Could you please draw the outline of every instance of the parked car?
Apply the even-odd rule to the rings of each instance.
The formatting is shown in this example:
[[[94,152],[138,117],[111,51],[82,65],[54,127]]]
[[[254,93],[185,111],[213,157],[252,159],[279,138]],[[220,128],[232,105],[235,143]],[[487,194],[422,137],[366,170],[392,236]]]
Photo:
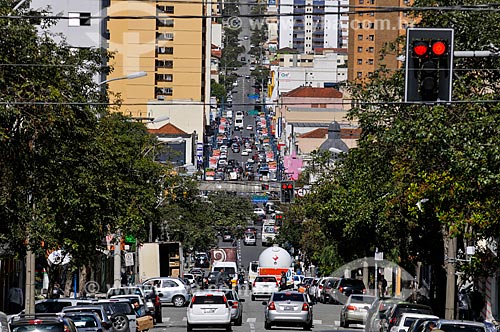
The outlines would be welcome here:
[[[35,313],[58,313],[62,312],[64,307],[91,304],[92,300],[75,299],[69,298],[60,298],[56,299],[49,299],[39,300],[35,302]]]
[[[269,298],[273,292],[277,292],[279,289],[279,285],[278,281],[275,276],[257,276],[254,281],[252,285],[252,292],[251,297],[252,301],[259,297],[264,297]]]
[[[418,318],[412,322],[407,331],[410,332],[428,332],[430,331],[429,324],[433,322],[435,326],[435,323],[438,319]]]
[[[111,321],[113,325],[113,330],[116,332],[137,332],[137,327],[136,314],[132,307],[130,300],[126,299],[101,299],[94,302],[94,304],[101,305],[104,309],[108,317]]]
[[[380,323],[383,318],[386,311],[393,305],[397,303],[404,302],[400,299],[394,298],[382,298],[378,297],[372,304],[368,310],[367,317],[365,325],[365,332],[380,332]]]
[[[156,278],[151,278],[142,283],[147,284],[154,285],[158,291],[158,295],[162,303],[171,303],[177,307],[181,307],[185,305],[191,298],[191,287],[185,283],[182,279],[169,277],[160,277]]]
[[[392,327],[390,332],[407,332],[411,324],[418,319],[432,319],[436,320],[440,317],[433,315],[421,314],[417,313],[413,313],[409,312],[411,313],[404,313],[397,317],[396,321]]]
[[[205,268],[209,267],[209,258],[207,254],[205,253],[197,253],[195,256],[195,267],[200,268]]]
[[[334,303],[342,304],[346,303],[348,297],[352,294],[366,294],[366,288],[362,280],[351,278],[340,278],[335,284],[334,288],[332,290],[330,297]]]
[[[298,290],[300,284],[301,284],[305,277],[302,275],[294,275],[293,278],[293,288],[294,290]]]
[[[33,315],[27,316],[23,314],[17,315],[12,317],[10,323],[10,332],[24,332],[28,331],[47,332],[57,331],[72,332],[78,332],[76,327],[74,323],[70,318],[60,315],[54,314],[50,315],[46,314],[31,316]]]
[[[380,325],[381,329],[379,330],[382,332],[389,332],[395,324],[398,317],[404,313],[415,313],[433,315],[432,308],[426,305],[405,302],[401,302],[393,305],[390,309],[386,311],[386,313],[382,315],[382,319]]]
[[[69,312],[64,315],[71,319],[75,325],[78,332],[103,332],[103,327],[101,321],[96,313],[88,312]]]
[[[455,320],[443,320],[445,319],[436,321],[436,328],[443,331],[448,332],[453,332],[457,331],[464,332],[487,332],[486,325],[482,322],[469,321]]]
[[[147,306],[145,300],[139,295],[134,294],[131,294],[127,295],[117,295],[111,296],[111,299],[126,299],[130,300],[131,304],[138,303],[138,308],[137,310],[145,315],[150,315],[148,316],[154,317],[154,304],[150,307]]]
[[[333,303],[333,293],[335,289],[337,282],[341,279],[333,277],[328,278],[324,283],[321,291],[320,298],[319,297],[320,302],[325,303]]]
[[[261,302],[266,305],[265,312],[265,319],[264,326],[267,331],[273,326],[302,326],[304,330],[309,330],[312,328],[313,320],[313,312],[312,308],[313,304],[307,294],[294,291],[289,291],[285,292],[274,292],[268,302]]]
[[[340,312],[340,326],[346,328],[352,323],[365,324],[367,317],[368,310],[375,299],[375,297],[370,295],[358,294],[351,294],[346,302],[343,306]]]
[[[216,292],[199,292],[195,293],[190,302],[187,309],[187,330],[192,331],[193,327],[203,327],[208,326],[225,327],[227,331],[231,331],[231,310],[227,299],[224,293],[215,291]]]
[[[101,321],[101,325],[105,331],[114,331],[113,327],[113,323],[107,314],[102,305],[80,305],[76,306],[72,306],[64,307],[61,311],[65,314],[74,313],[93,313],[97,315]]]

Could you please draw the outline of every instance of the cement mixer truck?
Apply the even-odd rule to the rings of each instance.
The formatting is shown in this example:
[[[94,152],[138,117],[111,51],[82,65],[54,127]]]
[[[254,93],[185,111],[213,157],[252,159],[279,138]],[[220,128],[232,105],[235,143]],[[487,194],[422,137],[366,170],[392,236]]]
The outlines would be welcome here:
[[[263,250],[259,257],[258,275],[270,275],[274,276],[279,280],[280,280],[282,272],[285,272],[287,279],[287,283],[289,286],[292,282],[294,273],[292,265],[292,258],[288,252],[284,249],[276,245]]]

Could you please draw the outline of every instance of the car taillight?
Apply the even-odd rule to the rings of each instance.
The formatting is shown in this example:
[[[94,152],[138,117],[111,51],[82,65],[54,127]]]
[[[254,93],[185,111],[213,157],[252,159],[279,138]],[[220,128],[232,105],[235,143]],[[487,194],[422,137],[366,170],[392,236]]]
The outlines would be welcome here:
[[[392,318],[391,318],[389,322],[390,324],[394,324],[396,322],[396,318],[394,317]]]
[[[279,284],[276,280],[276,285],[278,288]]]
[[[233,302],[232,308],[233,308],[237,309],[239,305],[239,303],[237,302]]]
[[[64,332],[71,332],[71,330],[69,326],[68,325],[64,325]]]
[[[309,309],[309,305],[307,303],[303,303],[302,310],[303,311],[308,311]]]
[[[319,285],[319,286],[320,291],[323,287],[322,285]]]
[[[41,324],[42,322],[42,320],[38,319],[32,319],[34,320],[29,320],[30,325],[32,325]]]
[[[270,302],[268,305],[268,310],[276,310],[276,308],[274,302]]]
[[[350,305],[345,308],[350,311],[356,311],[357,309],[357,307]]]

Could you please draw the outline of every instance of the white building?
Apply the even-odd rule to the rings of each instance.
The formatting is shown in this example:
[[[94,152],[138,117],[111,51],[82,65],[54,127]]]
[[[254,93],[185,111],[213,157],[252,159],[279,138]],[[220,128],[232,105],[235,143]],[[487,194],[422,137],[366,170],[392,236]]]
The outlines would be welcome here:
[[[280,0],[280,6],[279,33],[279,47],[283,48],[287,47],[295,49],[301,53],[313,53],[316,48],[347,48],[348,32],[348,18],[349,0]]]

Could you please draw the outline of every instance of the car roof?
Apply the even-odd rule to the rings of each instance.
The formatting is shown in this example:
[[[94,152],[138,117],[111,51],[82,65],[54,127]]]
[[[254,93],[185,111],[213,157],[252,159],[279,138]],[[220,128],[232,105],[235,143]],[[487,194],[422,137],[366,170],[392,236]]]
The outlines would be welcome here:
[[[225,292],[217,290],[215,291],[206,290],[208,291],[198,291],[194,293],[194,296],[208,296],[206,295],[215,296],[225,296]]]

